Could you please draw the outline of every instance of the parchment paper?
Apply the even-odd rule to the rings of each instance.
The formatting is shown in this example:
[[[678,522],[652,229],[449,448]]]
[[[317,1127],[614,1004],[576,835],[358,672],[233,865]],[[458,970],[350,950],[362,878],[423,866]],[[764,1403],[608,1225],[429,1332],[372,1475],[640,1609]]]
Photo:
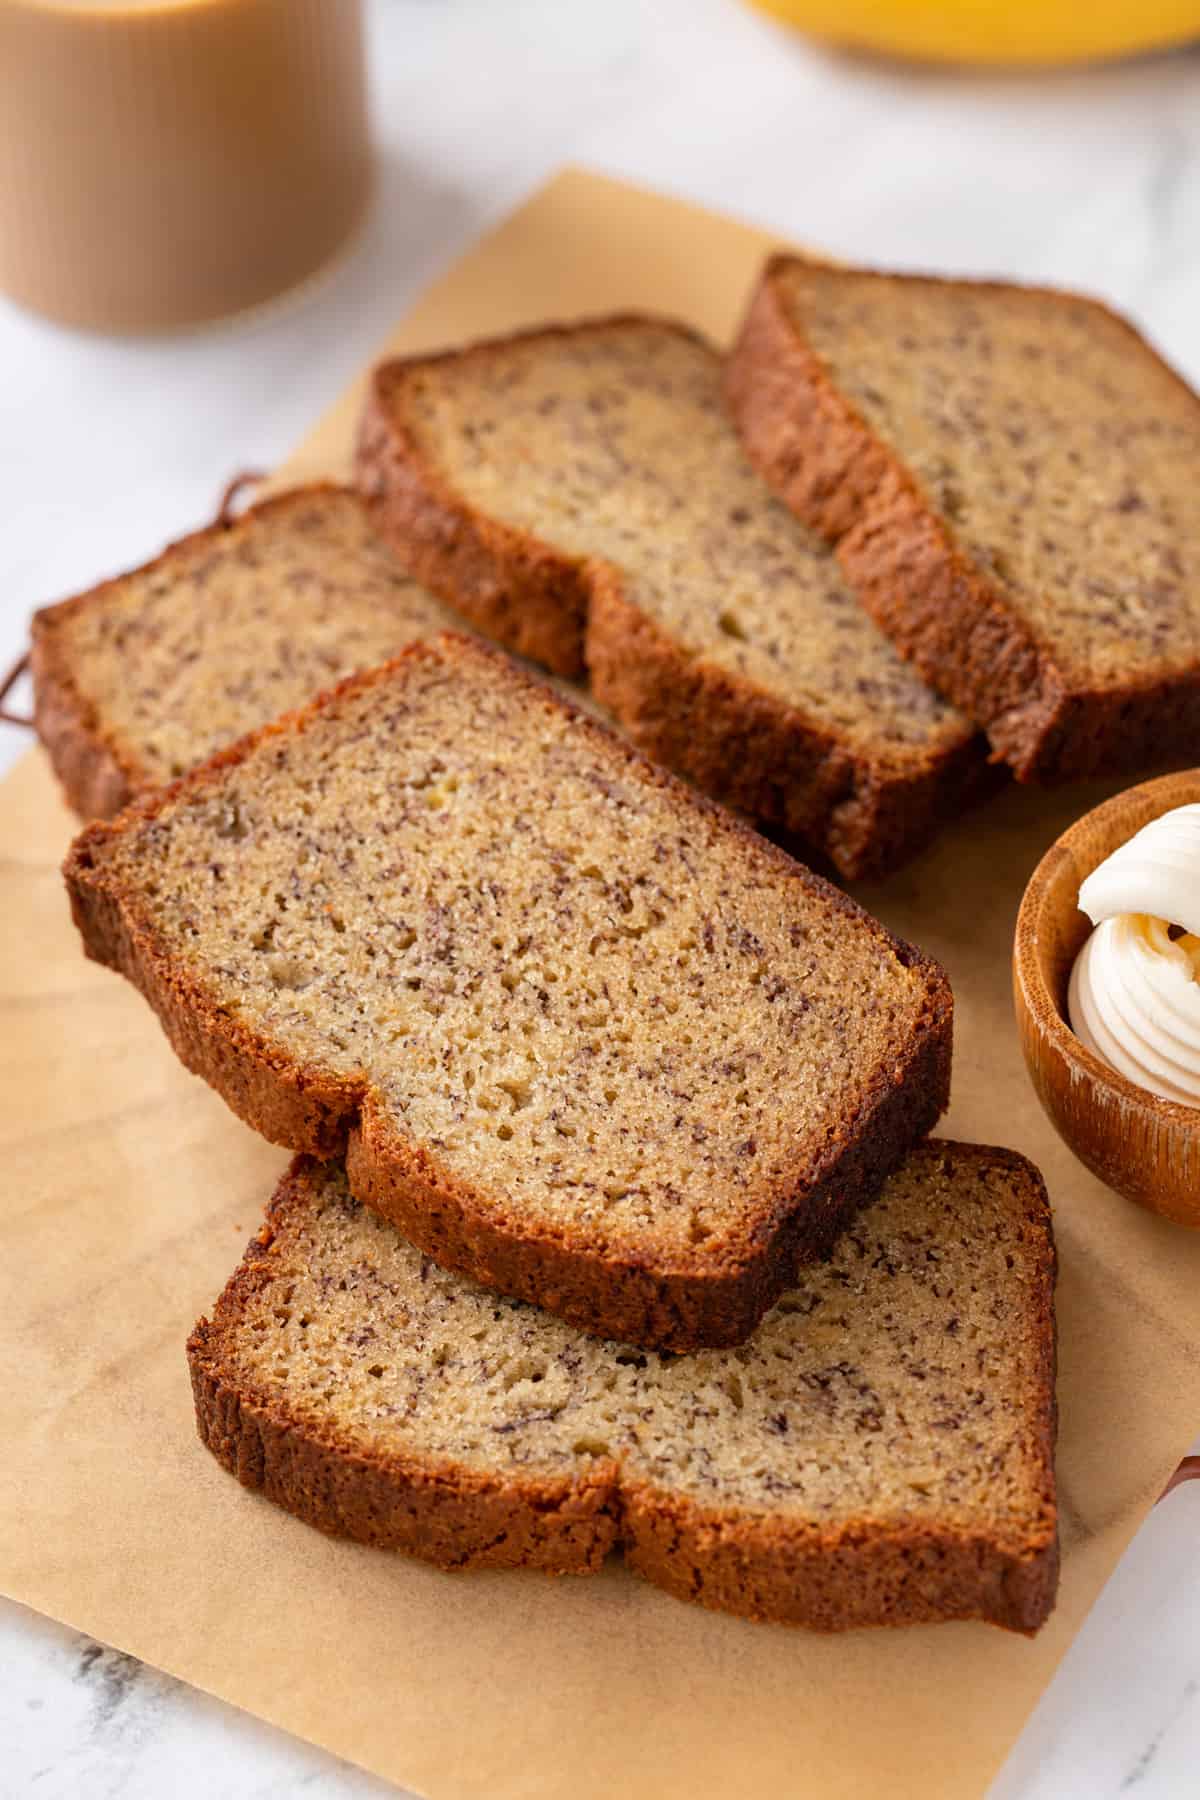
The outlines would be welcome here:
[[[0,788],[0,1010],[0,1133],[5,1181],[0,1223],[0,1584],[13,1596],[428,1796],[690,1797],[716,1794],[961,1799],[984,1790],[1118,1556],[1200,1424],[1200,1240],[1124,1204],[1077,1166],[1040,1113],[1021,1066],[1009,996],[1009,950],[1018,895],[1041,850],[1102,791],[1009,792],[955,827],[912,869],[862,896],[894,927],[946,961],[958,1000],[954,1105],[946,1131],[1027,1151],[1044,1169],[1055,1205],[1060,1251],[1062,1590],[1056,1615],[1035,1642],[967,1624],[821,1638],[704,1613],[659,1594],[614,1566],[592,1580],[517,1574],[446,1576],[404,1559],[325,1539],[236,1485],[198,1446],[193,1429],[183,1340],[229,1274],[287,1157],[257,1140],[174,1059],[150,1011],[123,980],[84,961],[70,927],[57,867],[73,828],[35,751]],[[635,305],[678,314],[725,338],[768,240],[760,232],[590,176],[567,172],[480,245],[421,301],[391,340],[396,350],[425,347],[539,318]],[[356,400],[349,395],[295,456],[288,475],[343,469]]]

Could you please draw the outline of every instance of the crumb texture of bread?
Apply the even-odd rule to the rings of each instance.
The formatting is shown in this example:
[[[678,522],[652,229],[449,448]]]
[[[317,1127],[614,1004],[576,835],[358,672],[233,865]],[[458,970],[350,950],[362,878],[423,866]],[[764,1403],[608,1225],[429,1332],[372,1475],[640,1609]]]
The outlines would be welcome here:
[[[768,264],[731,363],[727,389],[756,466],[805,521],[839,544],[840,561],[857,594],[920,670],[989,730],[994,746],[1024,778],[1051,779],[1141,767],[1173,755],[1193,757],[1200,739],[1200,530],[1193,498],[1200,473],[1200,400],[1131,326],[1097,302],[1065,292],[873,273],[782,256]]]
[[[606,1334],[679,1347],[744,1338],[805,1257],[818,1254],[947,1103],[952,1001],[943,972],[841,895],[480,644],[444,636],[343,687],[77,841],[66,872],[86,948],[142,986],[182,1057],[268,1138],[321,1155],[348,1145],[355,1188],[439,1259]]]
[[[439,1268],[351,1196],[341,1165],[298,1161],[277,1192],[265,1228],[189,1345],[200,1437],[239,1479],[322,1529],[459,1568],[528,1566],[584,1572],[620,1545],[635,1570],[684,1598],[745,1615],[825,1629],[975,1617],[1030,1632],[1052,1608],[1057,1572],[1054,1442],[1054,1253],[1048,1204],[1036,1169],[1012,1153],[931,1140],[914,1151],[824,1263],[804,1272],[746,1346],[679,1358],[588,1338],[533,1307],[501,1298]]]
[[[830,548],[780,505],[748,460],[722,402],[722,358],[698,336],[667,322],[627,318],[536,330],[457,353],[384,365],[376,374],[360,448],[360,480],[422,578],[500,641],[568,674],[586,669],[596,695],[644,749],[721,799],[808,837],[850,875],[907,853],[960,801],[982,757],[971,726],[914,673],[857,603]]]
[[[250,509],[234,522],[194,533],[144,567],[35,615],[33,642],[36,723],[71,803],[86,816],[109,816],[138,791],[168,782],[224,746],[354,672],[387,661],[412,640],[462,626],[435,598],[404,574],[392,553],[371,528],[363,501],[352,490],[319,484],[285,492]]]

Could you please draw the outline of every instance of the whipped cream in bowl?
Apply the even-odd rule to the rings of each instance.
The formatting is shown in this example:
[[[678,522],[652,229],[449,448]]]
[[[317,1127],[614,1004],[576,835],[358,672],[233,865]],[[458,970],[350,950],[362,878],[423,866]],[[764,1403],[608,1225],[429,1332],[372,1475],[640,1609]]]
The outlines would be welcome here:
[[[1049,845],[1025,885],[1012,944],[1014,1005],[1021,1049],[1033,1090],[1064,1143],[1105,1187],[1166,1220],[1200,1232],[1200,772],[1200,767],[1156,777],[1126,789],[1078,818]]]
[[[1200,1109],[1200,803],[1179,806],[1152,820],[1100,863],[1079,887],[1078,906],[1095,925],[1073,966],[1067,991],[1070,1027],[1087,1048],[1123,1077],[1158,1097]]]

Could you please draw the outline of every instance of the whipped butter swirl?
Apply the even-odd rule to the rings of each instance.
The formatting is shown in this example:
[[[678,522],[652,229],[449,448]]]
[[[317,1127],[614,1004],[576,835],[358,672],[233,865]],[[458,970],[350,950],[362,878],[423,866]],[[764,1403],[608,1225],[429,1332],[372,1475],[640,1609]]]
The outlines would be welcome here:
[[[1200,1107],[1200,803],[1174,809],[1145,826],[1101,864],[1081,885],[1078,904],[1095,926],[1072,970],[1068,998],[1070,1022],[1080,1040],[1110,1066],[1136,1084],[1164,1098]]]

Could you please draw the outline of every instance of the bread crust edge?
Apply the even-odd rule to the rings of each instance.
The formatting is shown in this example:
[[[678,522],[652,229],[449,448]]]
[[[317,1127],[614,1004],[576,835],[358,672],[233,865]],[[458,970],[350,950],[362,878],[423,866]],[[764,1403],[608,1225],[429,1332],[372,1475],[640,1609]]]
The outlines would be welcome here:
[[[1007,1542],[949,1528],[897,1531],[864,1517],[829,1533],[731,1509],[705,1508],[687,1497],[624,1478],[618,1459],[604,1457],[584,1479],[485,1474],[442,1459],[373,1456],[331,1431],[317,1431],[276,1399],[244,1390],[220,1358],[222,1315],[236,1312],[251,1286],[264,1278],[278,1221],[313,1165],[298,1157],[277,1188],[265,1224],[219,1298],[212,1321],[201,1318],[187,1345],[199,1437],[218,1462],[241,1482],[325,1533],[419,1557],[445,1570],[535,1568],[557,1573],[594,1573],[611,1551],[620,1550],[632,1571],[678,1598],[749,1619],[828,1631],[974,1618],[1031,1636],[1054,1607],[1059,1561],[1054,1474],[1054,1250],[1048,1203],[1040,1174],[1020,1155],[978,1146],[947,1145],[954,1152],[1015,1165],[1032,1176],[1044,1243],[1033,1329],[1043,1349],[1031,1452],[1039,1471],[1040,1505],[1022,1540]]]
[[[569,339],[575,325],[542,326],[483,341],[461,350],[384,362],[373,371],[360,424],[355,476],[374,507],[376,527],[420,580],[499,643],[565,676],[588,677],[593,693],[643,749],[715,797],[812,842],[847,880],[881,875],[921,849],[942,822],[987,792],[986,748],[975,735],[913,762],[871,759],[771,693],[686,653],[624,596],[620,571],[599,559],[572,559],[529,532],[500,524],[465,501],[419,447],[404,421],[405,387],[441,364],[484,361],[507,345],[536,338]],[[589,329],[656,323],[710,349],[702,335],[678,322],[627,314],[585,321]]]
[[[32,676],[34,729],[68,806],[82,819],[113,817],[146,783],[132,753],[103,731],[94,705],[83,695],[56,628],[74,611],[103,590],[98,589],[34,613],[31,623],[30,671]]]
[[[591,690],[645,754],[692,780],[708,795],[823,850],[842,879],[859,880],[880,877],[922,849],[943,825],[1000,783],[981,738],[973,735],[927,755],[889,761],[867,757],[777,697],[709,661],[691,657],[626,596],[620,572],[609,564],[593,564],[586,651]]]
[[[271,1142],[319,1157],[345,1153],[358,1193],[439,1263],[553,1311],[588,1332],[653,1348],[680,1351],[742,1342],[793,1278],[796,1267],[825,1253],[847,1222],[948,1105],[954,1004],[948,980],[938,964],[895,937],[851,899],[639,754],[634,747],[481,643],[445,634],[412,644],[390,663],[347,679],[299,710],[241,739],[167,788],[139,798],[114,821],[96,821],[77,837],[63,866],[72,912],[88,956],[124,974],[150,1003],[182,1063],[216,1090],[236,1114]],[[755,1226],[723,1245],[721,1259],[696,1257],[693,1266],[651,1267],[635,1255],[573,1247],[548,1231],[516,1231],[497,1206],[384,1123],[364,1083],[298,1062],[218,1007],[202,985],[171,959],[129,897],[105,877],[103,847],[109,839],[152,817],[180,796],[210,786],[270,738],[300,731],[338,697],[385,682],[410,661],[448,655],[477,658],[512,674],[538,702],[564,712],[654,785],[687,803],[872,935],[924,982],[924,1000],[909,1041],[866,1088],[858,1111],[786,1189],[767,1188]]]
[[[1139,770],[1172,754],[1190,755],[1200,731],[1200,667],[1182,677],[1131,683],[1119,692],[1074,685],[1051,651],[965,553],[906,466],[849,402],[786,308],[779,285],[783,270],[807,259],[780,253],[768,259],[751,299],[725,373],[727,399],[747,452],[760,473],[797,516],[835,544],[841,566],[864,607],[921,674],[987,731],[995,754],[1021,781],[1045,783]],[[1190,395],[1191,390],[1128,322],[1097,301],[1088,301],[1121,324]]]
[[[36,610],[31,619],[31,666],[35,730],[69,806],[82,820],[109,819],[156,784],[131,745],[104,729],[96,704],[86,695],[61,634],[77,614],[100,602],[131,578],[154,575],[182,555],[256,517],[328,496],[356,494],[354,488],[321,480],[275,493],[231,518],[219,520],[175,539],[149,560],[63,600]]]
[[[455,353],[385,362],[372,371],[358,433],[355,457],[356,479],[371,508],[374,525],[410,573],[494,641],[570,680],[585,676],[584,645],[589,585],[581,560],[563,554],[530,533],[494,520],[467,503],[421,450],[404,422],[402,407],[406,388],[429,368],[453,359]],[[485,345],[457,355],[478,355]]]

